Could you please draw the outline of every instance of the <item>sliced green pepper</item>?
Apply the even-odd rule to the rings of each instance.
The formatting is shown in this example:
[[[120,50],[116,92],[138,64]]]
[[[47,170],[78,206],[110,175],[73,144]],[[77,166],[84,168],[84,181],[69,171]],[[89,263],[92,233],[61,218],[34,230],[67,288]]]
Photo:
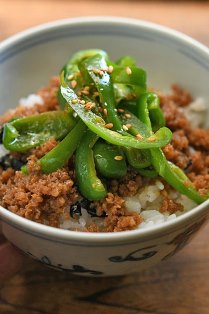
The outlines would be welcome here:
[[[60,86],[57,92],[57,98],[60,108],[60,109],[64,110],[66,108],[67,104],[66,100],[64,99],[61,93],[61,91]]]
[[[98,138],[96,134],[88,130],[85,135],[82,139],[76,151],[75,165],[76,177],[78,184],[79,189],[82,195],[88,199],[93,201],[94,200],[99,200],[105,197],[107,193],[106,189],[101,180],[97,177],[92,149],[94,145]]]
[[[151,135],[149,127],[145,124],[147,123],[141,121],[140,118],[138,118],[131,112],[126,109],[125,108],[123,112],[119,114],[120,119],[121,119],[123,125],[127,125],[129,126],[128,131],[131,134],[135,136],[138,134],[139,134],[143,137],[148,137]]]
[[[128,56],[124,56],[117,60],[116,63],[117,65],[124,66],[136,66],[137,64],[136,65],[136,61],[133,57],[126,55]]]
[[[85,124],[80,119],[77,124],[75,126],[66,136],[63,140],[59,143],[49,152],[38,161],[41,167],[41,171],[46,174],[51,173],[63,167],[68,161],[71,158],[77,147],[86,130],[87,129]],[[28,174],[28,170],[27,165],[24,165],[21,169],[21,170],[24,174]]]
[[[4,125],[3,142],[5,148],[11,151],[15,151],[20,152],[25,151],[40,145],[51,138],[61,139],[73,128],[76,123],[76,119],[73,117],[72,112],[60,111],[50,111],[52,112],[40,113],[42,114],[27,117],[19,118],[7,123]]]
[[[108,122],[113,124],[113,129],[118,131],[119,132],[123,133],[124,131],[122,127],[121,123],[116,111],[116,105],[113,86],[110,75],[106,70],[103,70],[108,68],[108,65],[106,59],[103,55],[99,54],[85,60],[84,61],[84,67],[88,72],[89,75],[93,81],[99,93],[101,102],[106,110],[107,110],[107,120]],[[81,74],[85,75],[85,71]]]
[[[129,133],[135,136],[139,135],[143,137],[149,137],[150,133],[149,130],[146,125],[137,118],[134,114],[127,110],[124,110],[124,112],[120,114],[121,122],[122,120],[123,124],[128,125],[130,126],[128,130]],[[139,169],[145,168],[151,165],[151,158],[149,150],[140,150],[131,148],[125,148],[126,157],[127,157],[129,163],[133,168],[138,170]]]
[[[152,137],[153,138],[147,137],[142,138],[144,139],[138,140],[133,137],[120,134],[120,133],[113,131],[105,127],[105,123],[103,119],[99,116],[94,113],[90,110],[86,110],[84,106],[80,103],[78,97],[71,88],[66,85],[62,78],[61,79],[62,83],[61,87],[61,91],[63,96],[71,107],[76,111],[78,115],[88,127],[88,128],[108,142],[112,144],[127,147],[131,147],[141,149],[145,149],[153,147],[162,147],[171,141],[172,133],[168,128],[164,127],[157,131]]]
[[[136,67],[131,66],[125,68],[122,66],[115,65],[113,71],[111,75],[112,80],[114,84],[120,84],[131,85],[133,89],[133,93],[135,94],[135,97],[137,97],[146,91],[146,73],[143,69]]]
[[[149,125],[149,121],[146,121],[149,119],[151,122],[151,126],[153,131],[155,132],[162,127],[165,126],[165,120],[164,115],[160,107],[160,101],[158,96],[156,93],[148,92],[150,93],[145,93],[141,95],[140,101],[138,107],[138,116],[140,120]],[[145,119],[144,121],[142,120]]]
[[[181,169],[172,163],[168,161],[162,151],[163,150],[157,149],[151,149],[152,161],[153,166],[160,176],[161,176],[172,186],[178,191],[183,194],[187,196],[194,201],[199,204],[208,199],[208,195],[206,196],[200,195],[200,193],[195,189],[193,184]]]
[[[195,188],[193,184],[181,169],[172,163],[167,160],[164,154],[160,148],[151,148],[150,151],[152,164],[158,174],[163,177],[166,181],[178,191],[183,194],[187,196],[191,199],[197,203],[201,203],[207,199],[208,199],[208,195],[206,196],[201,195]],[[139,101],[139,115],[141,120],[146,124],[150,131],[150,135],[153,134],[149,114],[149,105],[151,108],[151,104],[153,99],[153,93],[147,93],[142,95]]]
[[[125,159],[125,156],[121,148],[117,146],[112,145],[104,141],[97,141],[93,148],[94,157],[95,161],[96,168],[101,175],[105,177],[112,178],[121,178],[126,175],[127,171],[127,167]]]
[[[93,56],[97,54],[99,54],[106,58],[108,57],[105,51],[97,49],[91,49],[87,50],[82,50],[74,54],[63,67],[61,70],[61,73],[64,72],[65,81],[69,83],[73,81],[74,79],[76,82],[76,89],[77,89],[81,88],[84,84],[84,80],[83,76],[80,75],[79,64],[85,59]],[[61,109],[65,109],[66,103],[65,99],[63,98],[59,88],[57,96],[59,104]]]
[[[127,159],[129,164],[135,169],[140,169],[148,167],[151,165],[151,158],[149,150],[136,149],[130,148],[124,148]]]
[[[119,111],[123,110],[127,110],[132,113],[136,116],[137,116],[138,112],[138,110],[137,103],[135,99],[129,100],[124,99],[119,102],[118,107]]]
[[[145,177],[154,178],[158,176],[158,174],[155,169],[154,169],[150,167],[142,169],[138,169],[138,173],[143,176]]]
[[[138,68],[137,72],[137,74],[135,70],[137,66],[136,62],[132,57],[128,56],[124,56],[117,61],[116,64],[113,64],[113,70],[112,77],[116,102],[118,103],[122,100],[131,100],[135,99],[136,101],[136,96],[146,91],[146,74],[144,70]],[[119,83],[116,82],[118,81]]]
[[[39,160],[41,167],[42,172],[46,173],[50,173],[59,169],[62,168],[71,157],[75,151],[86,130],[87,129],[85,124],[80,119],[79,121],[76,125],[62,141],[53,149],[43,157]]]

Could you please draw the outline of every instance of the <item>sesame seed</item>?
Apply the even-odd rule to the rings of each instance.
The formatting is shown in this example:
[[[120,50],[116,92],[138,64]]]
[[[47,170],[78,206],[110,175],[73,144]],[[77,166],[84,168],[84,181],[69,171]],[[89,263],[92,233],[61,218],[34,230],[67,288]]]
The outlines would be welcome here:
[[[115,156],[114,159],[118,161],[123,160],[123,156],[117,155],[119,156]]]
[[[122,126],[125,131],[128,131],[128,127],[125,125]]]
[[[133,74],[132,73],[132,69],[131,71],[130,67],[126,67],[126,73],[129,75]]]
[[[124,109],[120,108],[118,108],[117,111],[121,113],[125,112],[124,111]]]
[[[92,94],[95,96],[99,96],[99,92],[97,91],[96,91]]]
[[[83,90],[80,92],[84,95],[89,95],[89,91],[87,90]]]
[[[89,86],[85,86],[84,89],[84,90],[89,91],[90,87]]]
[[[156,141],[156,137],[153,135],[154,136],[150,136],[147,140],[150,142],[155,142]]]
[[[79,101],[77,99],[73,99],[72,102],[72,104],[75,104]]]
[[[131,115],[127,113],[125,115],[126,118],[131,118]]]
[[[76,87],[77,83],[77,81],[76,80],[72,80],[71,83],[72,88],[74,89]]]
[[[90,104],[86,104],[85,107],[86,110],[91,110],[91,105]]]
[[[68,80],[72,80],[74,76],[73,74],[69,75],[67,78]]]
[[[89,102],[88,101],[85,105],[85,109],[90,110],[95,107],[95,103]]]
[[[126,124],[126,126],[128,129],[132,127],[132,125],[130,124]]]
[[[110,75],[113,71],[113,66],[110,65],[108,68],[108,72]]]
[[[80,103],[83,105],[85,105],[85,100],[81,100]]]
[[[104,75],[104,71],[100,70],[99,73],[100,76],[102,77]]]
[[[100,70],[99,70],[95,68],[94,70],[93,68],[93,73],[95,74],[99,74]]]
[[[95,108],[96,106],[96,105],[93,101],[91,107],[91,108]]]
[[[139,132],[135,137],[139,140],[143,139],[143,137]]]
[[[107,116],[107,109],[105,107],[103,111],[105,116]]]
[[[109,123],[105,125],[105,128],[110,129],[114,126],[113,125],[112,123]]]

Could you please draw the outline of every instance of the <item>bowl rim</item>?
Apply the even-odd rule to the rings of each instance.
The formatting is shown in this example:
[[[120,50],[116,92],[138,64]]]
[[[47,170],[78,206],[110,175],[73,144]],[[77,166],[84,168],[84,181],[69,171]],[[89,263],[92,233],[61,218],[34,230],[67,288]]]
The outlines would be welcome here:
[[[209,209],[209,198],[207,201],[186,212],[172,220],[155,225],[150,228],[145,228],[126,231],[105,233],[105,232],[96,233],[90,232],[71,231],[48,226],[26,219],[15,214],[0,206],[0,219],[5,222],[21,229],[30,231],[34,233],[63,240],[91,243],[107,243],[126,241],[130,241],[136,239],[140,240],[141,239],[148,238],[155,234],[165,233],[169,229],[178,229],[178,226],[184,224],[186,225],[203,211]],[[4,51],[20,42],[44,32],[53,31],[53,29],[62,28],[79,25],[91,24],[95,25],[99,23],[100,24],[126,25],[131,27],[142,28],[149,31],[156,32],[190,46],[194,50],[196,50],[200,53],[204,53],[209,61],[209,49],[203,44],[187,35],[168,27],[148,21],[137,19],[123,17],[109,16],[89,16],[87,17],[80,17],[57,20],[39,25],[20,32],[0,42],[0,54]]]

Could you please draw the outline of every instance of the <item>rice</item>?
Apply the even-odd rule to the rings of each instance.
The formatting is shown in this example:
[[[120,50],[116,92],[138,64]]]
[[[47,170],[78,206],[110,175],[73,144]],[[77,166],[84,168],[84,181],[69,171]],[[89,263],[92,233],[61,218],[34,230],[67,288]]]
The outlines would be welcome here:
[[[10,151],[6,150],[2,144],[0,144],[0,158],[1,158],[7,155],[9,152]]]
[[[174,213],[176,214],[162,213],[161,214],[160,209],[162,202],[162,198],[161,191],[165,188],[162,182],[156,179],[155,184],[143,187],[137,194],[132,197],[126,197],[125,200],[126,211],[130,212],[134,211],[140,214],[144,221],[137,228],[149,228],[155,225],[164,223],[166,221],[172,220],[193,208],[196,206],[196,203],[191,200],[187,197],[173,190],[170,191],[169,196],[172,200],[177,201],[184,206],[184,211],[178,211]]]
[[[138,214],[142,217],[142,222],[138,225],[138,229],[152,228],[153,226],[161,224],[167,221],[170,221],[175,219],[179,216],[195,207],[197,204],[184,195],[182,195],[174,190],[170,190],[169,196],[172,200],[177,201],[182,204],[184,209],[181,211],[177,211],[174,213],[165,212],[165,213],[160,212],[163,197],[161,193],[164,188],[163,183],[157,179],[154,184],[141,188],[136,195],[128,197],[124,197],[125,202],[126,214],[132,213],[134,212]],[[63,221],[60,225],[60,228],[70,230],[84,230],[93,223],[100,224],[100,228],[101,227],[105,228],[103,218],[93,218],[90,216],[85,208],[81,208],[82,215],[78,220],[70,218],[66,219],[64,218],[65,216],[62,217]]]
[[[193,127],[203,127],[205,122],[205,115],[207,111],[206,104],[203,98],[202,97],[198,97],[193,101],[186,107],[183,108],[184,113],[185,113],[188,120],[192,123]]]
[[[29,96],[25,98],[21,98],[19,101],[20,106],[26,107],[29,108],[33,107],[38,104],[41,105],[45,104],[44,103],[43,98],[40,96],[36,94],[29,94],[31,95],[27,95]]]

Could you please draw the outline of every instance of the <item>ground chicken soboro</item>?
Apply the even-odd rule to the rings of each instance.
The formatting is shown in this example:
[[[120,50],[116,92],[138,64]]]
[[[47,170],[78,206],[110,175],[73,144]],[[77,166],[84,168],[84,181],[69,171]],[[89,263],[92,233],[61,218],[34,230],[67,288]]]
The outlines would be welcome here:
[[[57,140],[51,139],[43,145],[23,154],[17,153],[12,154],[13,158],[18,158],[24,161],[29,160],[28,168],[30,173],[26,176],[19,171],[16,171],[11,168],[4,170],[0,167],[0,204],[9,210],[21,216],[37,222],[52,226],[59,227],[60,223],[60,219],[70,219],[69,207],[81,199],[75,183],[75,175],[73,165],[73,159],[71,159],[69,165],[51,174],[42,174],[36,161],[56,146]],[[160,95],[161,106],[165,116],[167,126],[173,131],[173,137],[172,142],[163,148],[166,158],[185,170],[188,176],[200,192],[205,192],[209,187],[209,159],[208,155],[209,147],[209,131],[197,128],[193,129],[182,108],[188,107],[192,100],[191,95],[186,91],[175,85],[170,95]],[[109,192],[104,200],[99,201],[92,203],[98,217],[103,217],[103,224],[101,228],[94,220],[83,231],[95,232],[104,231],[111,232],[129,230],[135,229],[143,220],[139,213],[127,211],[125,204],[125,197],[131,197],[136,195],[139,190],[145,185],[152,184],[153,180],[144,179],[133,170],[129,170],[125,178],[118,180],[110,180],[108,183]],[[59,79],[55,77],[50,80],[50,85],[37,92],[43,99],[44,105],[37,104],[29,108],[20,106],[15,110],[11,110],[0,118],[0,123],[5,123],[15,116],[26,116],[53,110],[57,110],[59,106],[57,101],[56,94],[59,84]],[[162,202],[159,210],[164,213],[166,212],[172,214],[183,209],[181,204],[173,200],[169,196],[170,186],[161,180],[165,184],[160,194]]]

